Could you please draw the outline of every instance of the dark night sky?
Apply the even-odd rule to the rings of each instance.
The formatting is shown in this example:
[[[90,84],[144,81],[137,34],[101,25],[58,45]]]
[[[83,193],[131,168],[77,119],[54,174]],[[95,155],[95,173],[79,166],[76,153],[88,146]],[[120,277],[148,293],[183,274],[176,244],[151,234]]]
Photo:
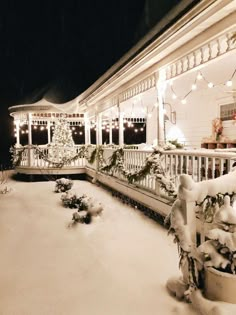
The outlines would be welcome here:
[[[8,106],[25,103],[31,103],[40,99],[45,93],[49,100],[59,103],[72,99],[88,87],[126,52],[161,18],[175,5],[181,0],[101,0],[94,1],[66,0],[49,0],[33,1],[6,0],[0,2],[0,128],[1,140],[0,164],[6,162],[9,145],[13,141],[13,127],[9,124],[11,120],[8,115]],[[154,12],[149,8],[155,8]]]

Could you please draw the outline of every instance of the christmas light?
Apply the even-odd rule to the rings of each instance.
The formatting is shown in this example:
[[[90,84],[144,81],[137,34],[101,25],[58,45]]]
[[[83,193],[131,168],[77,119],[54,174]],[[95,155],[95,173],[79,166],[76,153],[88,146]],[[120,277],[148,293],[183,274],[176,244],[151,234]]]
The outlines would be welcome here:
[[[177,99],[177,98],[176,94],[173,93],[172,95],[172,99]]]
[[[200,80],[203,78],[202,74],[199,72],[197,76],[197,79]]]
[[[140,127],[140,131],[143,131],[145,129],[141,128]]]
[[[196,90],[197,89],[197,85],[196,84],[192,84],[192,90]]]
[[[83,132],[80,131],[79,134],[82,135],[83,135]]]
[[[233,83],[232,82],[231,80],[228,80],[226,83],[227,86],[230,87],[231,87]]]
[[[138,129],[134,129],[134,130],[137,134],[138,130]]]
[[[212,88],[214,86],[212,82],[209,82],[208,85],[209,88]]]
[[[186,104],[187,100],[186,102],[186,99],[182,99],[181,102],[182,104]]]
[[[44,130],[44,126],[41,126],[40,129],[41,131]]]

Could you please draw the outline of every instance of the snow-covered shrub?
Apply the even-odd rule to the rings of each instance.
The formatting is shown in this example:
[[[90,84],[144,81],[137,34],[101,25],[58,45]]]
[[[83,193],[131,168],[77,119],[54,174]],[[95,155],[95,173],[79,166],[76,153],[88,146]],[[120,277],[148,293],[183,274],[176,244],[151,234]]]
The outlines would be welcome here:
[[[75,212],[73,213],[72,220],[75,222],[73,223],[78,223],[78,222],[87,224],[91,223],[92,217],[91,219],[91,214],[84,210],[83,211]]]
[[[74,208],[78,208],[79,204],[78,203],[78,198],[75,192],[69,191],[66,192],[61,195],[61,199],[63,204],[65,207]]]
[[[80,222],[88,224],[91,222],[93,216],[98,216],[103,211],[103,207],[100,203],[85,195],[80,196],[82,197],[77,198],[75,202],[74,203],[76,206],[78,210],[77,212],[73,213],[72,220],[75,222],[73,223]],[[75,200],[75,196],[74,199],[72,200]]]
[[[65,192],[71,189],[73,185],[73,181],[69,179],[63,178],[61,178],[56,180],[55,191],[56,193]]]

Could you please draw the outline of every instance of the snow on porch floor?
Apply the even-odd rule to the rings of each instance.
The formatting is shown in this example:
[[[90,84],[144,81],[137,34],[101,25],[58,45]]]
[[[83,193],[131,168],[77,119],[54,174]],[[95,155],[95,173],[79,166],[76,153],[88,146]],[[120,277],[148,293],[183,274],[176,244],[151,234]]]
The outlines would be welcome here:
[[[74,210],[61,207],[60,194],[54,193],[54,182],[17,182],[11,179],[8,186],[12,187],[10,194],[0,195],[0,246],[1,250],[0,287],[0,315],[7,315],[75,315],[161,315],[172,314],[191,315],[196,314],[190,305],[177,301],[169,295],[165,287],[165,283],[170,276],[179,274],[177,250],[166,230],[130,207],[122,204],[119,200],[114,198],[106,191],[88,182],[82,181],[74,181],[74,189],[80,194],[85,193],[101,201],[105,209],[102,216],[96,219],[89,225],[78,224],[72,228],[67,228]]]

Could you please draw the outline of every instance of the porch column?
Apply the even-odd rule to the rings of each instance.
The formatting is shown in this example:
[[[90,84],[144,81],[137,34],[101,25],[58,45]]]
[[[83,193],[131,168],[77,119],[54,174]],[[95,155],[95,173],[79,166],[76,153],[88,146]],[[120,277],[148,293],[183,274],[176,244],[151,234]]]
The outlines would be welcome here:
[[[28,166],[31,166],[32,165],[33,153],[31,146],[32,146],[32,120],[31,113],[28,113],[27,117],[28,119]]]
[[[84,126],[85,130],[84,128],[85,136],[85,143],[86,145],[91,144],[90,128],[90,122],[88,117],[86,113],[84,117],[84,121],[85,125]]]
[[[102,143],[102,115],[100,112],[98,115],[97,113],[96,120],[96,143],[97,145],[101,145]]]
[[[19,147],[20,145],[20,120],[16,120],[15,122],[16,130],[16,146]]]
[[[119,105],[119,146],[123,146],[124,144],[124,129],[123,131],[124,125],[123,121],[124,119],[124,114],[121,110],[120,106]]]
[[[146,143],[149,145],[156,145],[157,143],[158,126],[157,125],[158,116],[158,112],[157,108],[154,103],[154,105],[148,107],[146,119]]]
[[[164,79],[162,73],[158,73],[157,86],[157,91],[158,109],[158,143],[159,145],[163,145],[165,142],[165,135],[164,128],[165,130],[164,121],[164,109],[163,98],[165,90],[165,84]]]
[[[28,145],[32,145],[32,124],[31,113],[28,113]]]
[[[112,117],[110,117],[109,120],[109,144],[112,144],[113,141],[112,136]]]
[[[50,121],[47,121],[47,130],[48,140],[48,144],[52,143],[51,142],[51,130],[50,129],[51,125]]]

